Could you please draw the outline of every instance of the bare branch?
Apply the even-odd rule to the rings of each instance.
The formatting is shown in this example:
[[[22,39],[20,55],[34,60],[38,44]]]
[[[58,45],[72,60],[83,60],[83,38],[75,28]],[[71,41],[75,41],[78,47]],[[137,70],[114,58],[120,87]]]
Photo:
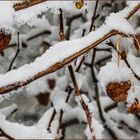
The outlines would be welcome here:
[[[87,120],[89,127],[92,137],[93,140],[95,140],[96,139],[95,134],[93,135],[94,130],[92,126],[92,118],[91,113],[88,107],[82,97],[80,93],[80,91],[78,87],[76,79],[74,73],[72,66],[71,65],[67,68],[69,68],[69,70],[71,77],[75,90],[75,92],[76,96],[80,98],[79,101],[80,99],[80,103],[82,107],[85,112],[87,119]]]

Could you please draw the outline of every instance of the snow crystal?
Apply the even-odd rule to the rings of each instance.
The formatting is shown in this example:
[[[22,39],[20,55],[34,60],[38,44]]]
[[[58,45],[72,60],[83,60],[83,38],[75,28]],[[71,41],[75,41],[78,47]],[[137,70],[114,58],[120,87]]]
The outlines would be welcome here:
[[[71,108],[70,105],[69,106],[66,102],[66,98],[68,94],[68,93],[61,90],[56,87],[55,89],[51,94],[51,100],[53,104],[53,105],[57,112],[60,112],[61,108],[63,111],[66,111],[70,109]]]

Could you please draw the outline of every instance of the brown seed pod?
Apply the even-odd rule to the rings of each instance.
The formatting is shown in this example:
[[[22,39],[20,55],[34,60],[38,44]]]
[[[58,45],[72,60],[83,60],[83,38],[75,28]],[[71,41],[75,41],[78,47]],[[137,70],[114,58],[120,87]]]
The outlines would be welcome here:
[[[136,102],[132,103],[132,105],[128,108],[127,112],[132,114],[136,114],[140,113],[140,103]]]
[[[11,38],[11,35],[8,35],[0,34],[0,50],[2,50],[8,46],[10,42]]]
[[[131,86],[131,82],[129,81],[125,81],[121,82],[120,83],[118,82],[112,82],[108,84],[106,90],[107,88],[107,93],[110,98],[114,101],[117,102],[121,102],[126,100],[128,94],[128,90],[129,90]]]
[[[140,52],[140,35],[138,34],[139,35],[135,35],[134,40],[134,44],[137,50]]]

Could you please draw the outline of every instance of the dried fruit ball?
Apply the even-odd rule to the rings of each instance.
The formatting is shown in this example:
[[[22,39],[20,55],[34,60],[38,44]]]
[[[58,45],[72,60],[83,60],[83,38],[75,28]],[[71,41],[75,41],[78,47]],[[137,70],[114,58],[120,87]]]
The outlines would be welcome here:
[[[125,81],[121,82],[120,83],[118,82],[113,82],[108,84],[107,87],[107,93],[110,98],[116,102],[121,102],[126,100],[128,94],[128,90],[129,90],[131,86],[131,82],[129,81]]]
[[[76,1],[75,5],[77,9],[81,9],[84,5],[84,1],[82,0],[78,1]]]
[[[2,50],[8,46],[10,42],[11,38],[11,35],[8,35],[0,34],[0,50]]]
[[[128,108],[127,112],[132,114],[136,114],[140,113],[140,103],[136,102],[135,102]]]

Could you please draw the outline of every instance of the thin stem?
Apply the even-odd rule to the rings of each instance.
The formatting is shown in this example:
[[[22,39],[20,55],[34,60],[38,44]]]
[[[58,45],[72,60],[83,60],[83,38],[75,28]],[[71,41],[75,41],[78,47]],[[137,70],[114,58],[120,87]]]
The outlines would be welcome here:
[[[14,63],[20,51],[20,44],[19,31],[17,34],[17,38],[18,42],[17,45],[17,49],[16,53],[11,62],[9,66],[8,71],[10,71],[11,70]]]
[[[61,41],[64,41],[65,35],[64,34],[64,30],[63,17],[63,12],[61,8],[60,9],[60,18],[59,16],[60,20],[60,31],[59,36],[60,34]]]
[[[94,24],[96,17],[95,19],[96,15],[96,14],[98,6],[99,0],[96,0],[95,8],[93,14],[91,23],[89,32],[91,32],[93,28]],[[94,27],[94,29],[95,29],[95,28]]]
[[[54,72],[63,67],[71,62],[75,59],[87,52],[94,48],[101,43],[110,37],[118,34],[122,36],[129,36],[121,32],[114,30],[113,30],[107,33],[102,37],[100,38],[96,41],[92,43],[88,46],[84,46],[86,47],[82,49],[68,57],[64,58],[61,62],[59,61],[55,63],[54,63],[49,67],[48,67],[42,71],[40,71],[36,74],[32,76],[25,80],[23,79],[20,81],[16,81],[10,84],[5,84],[5,85],[0,87],[0,94],[5,94],[10,91],[15,90],[30,83],[39,78],[47,74]],[[137,6],[133,8],[131,12],[129,12],[127,17],[125,18],[132,16],[135,12],[139,10],[140,6],[140,4],[137,5]],[[16,72],[15,73],[16,75]]]
[[[94,131],[92,127],[92,117],[88,107],[84,101],[80,93],[80,91],[77,84],[73,69],[71,65],[68,66],[70,74],[74,87],[76,96],[81,98],[79,99],[82,107],[85,112],[87,119],[87,120],[91,134],[92,134],[92,139],[95,140],[96,139],[94,134],[94,137],[93,135],[93,131]]]
[[[61,109],[60,111],[59,124],[57,131],[58,136],[59,138],[59,134],[61,127],[62,129],[62,121],[64,113],[65,112]],[[72,90],[70,86],[68,86],[65,91],[69,92],[68,93],[67,98],[66,96],[65,102],[68,103],[68,101],[69,101]]]
[[[3,136],[10,140],[16,140],[7,134],[0,128],[0,131],[2,135]]]
[[[92,60],[90,65],[91,73],[93,81],[93,82],[95,85],[95,90],[96,98],[96,102],[98,107],[99,115],[101,120],[104,125],[105,130],[106,129],[113,139],[119,139],[117,137],[111,128],[110,129],[106,123],[106,120],[103,113],[100,101],[99,94],[98,79],[96,78],[94,68],[95,64],[96,52],[97,52],[96,49],[93,49],[93,51]]]
[[[29,1],[28,0],[24,1],[25,2],[15,4],[14,7],[15,11],[17,11],[25,9],[30,7],[44,2],[48,0],[31,0]]]
[[[109,105],[103,109],[105,110],[103,111],[107,112],[119,106],[115,103],[112,103],[114,104]]]
[[[56,110],[54,109],[52,114],[51,117],[51,118],[49,122],[47,130],[50,131],[50,128],[53,121],[56,115]]]
[[[127,59],[127,54],[124,52],[120,53],[116,48],[112,42],[108,43],[107,44],[113,48],[121,58],[125,63],[126,64],[128,68],[130,68],[132,72],[134,75],[134,77],[140,81],[140,78],[135,72],[129,63]]]

